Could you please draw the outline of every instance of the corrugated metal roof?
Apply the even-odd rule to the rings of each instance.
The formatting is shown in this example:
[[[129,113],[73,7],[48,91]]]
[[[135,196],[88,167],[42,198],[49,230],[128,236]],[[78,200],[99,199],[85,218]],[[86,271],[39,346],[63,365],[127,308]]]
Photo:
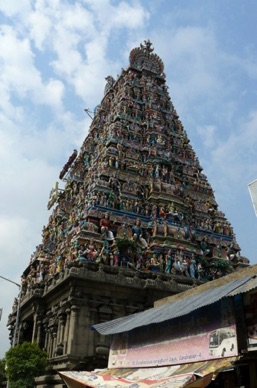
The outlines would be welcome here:
[[[243,284],[239,287],[230,293],[229,294],[228,296],[234,296],[243,293],[245,293],[255,288],[257,288],[257,277],[255,276],[249,280],[249,281],[244,284]]]
[[[214,287],[206,289],[202,292],[194,294],[190,296],[187,291],[187,297],[183,296],[183,293],[179,295],[175,301],[168,302],[158,307],[152,308],[148,310],[104,323],[94,325],[92,328],[96,330],[101,334],[106,335],[119,333],[129,331],[139,327],[162,322],[186,315],[202,307],[215,303],[225,297],[236,295],[236,294],[248,291],[250,289],[254,288],[254,279],[256,283],[256,278],[249,274],[246,276],[234,279],[229,282],[229,275],[228,278],[228,283],[224,284],[225,276],[223,279],[223,284],[219,286],[215,286],[215,281],[211,282]]]

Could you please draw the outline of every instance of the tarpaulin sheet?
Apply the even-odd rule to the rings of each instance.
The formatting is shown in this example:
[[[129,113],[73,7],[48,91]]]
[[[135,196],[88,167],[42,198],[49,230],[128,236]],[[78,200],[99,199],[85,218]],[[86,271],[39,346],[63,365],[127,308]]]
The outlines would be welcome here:
[[[110,387],[119,388],[123,388],[127,387],[132,388],[180,388],[184,387],[191,388],[203,388],[207,387],[211,380],[216,378],[217,374],[221,371],[227,368],[233,368],[233,362],[238,358],[229,358],[179,365],[163,367],[131,369],[108,369],[89,372],[77,372],[73,371],[65,372],[60,372],[60,375],[69,388],[82,388],[86,387],[99,388],[106,388]]]

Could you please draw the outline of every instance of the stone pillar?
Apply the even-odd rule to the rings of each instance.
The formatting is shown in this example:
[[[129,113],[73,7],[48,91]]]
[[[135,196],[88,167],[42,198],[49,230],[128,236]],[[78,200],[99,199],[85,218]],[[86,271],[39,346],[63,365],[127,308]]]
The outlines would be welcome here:
[[[67,352],[67,348],[69,340],[69,336],[70,318],[71,311],[68,307],[65,311],[66,315],[66,321],[64,329],[64,333],[63,344],[64,345],[63,354],[66,354]]]
[[[65,323],[66,319],[66,316],[62,311],[59,315],[58,329],[57,338],[57,342],[59,343],[63,343],[64,335]]]
[[[56,317],[51,317],[50,319],[49,317],[48,328],[48,344],[47,351],[48,349],[49,358],[53,358],[54,356],[54,351],[56,347],[57,328],[58,326],[57,327]]]
[[[51,358],[52,358],[53,350],[53,338],[52,331],[53,330],[49,329],[48,334],[48,350],[47,348],[48,353],[48,357]]]
[[[55,325],[52,329],[52,343],[51,356],[52,358],[55,357],[55,350],[57,347],[57,326]]]
[[[37,334],[36,341],[39,346],[41,346],[42,340],[42,328],[43,330],[42,320],[40,319],[38,319],[37,324]]]
[[[72,305],[71,308],[70,320],[69,329],[68,339],[67,348],[67,353],[70,354],[75,354],[76,350],[76,342],[75,344],[76,338],[76,332],[78,324],[79,307],[75,305]]]
[[[44,345],[44,349],[48,350],[48,345],[49,335],[48,324],[48,320],[45,318],[43,321],[43,326],[45,334]]]
[[[33,325],[32,338],[32,342],[35,342],[37,337],[37,313],[34,313],[33,316]]]
[[[56,339],[57,345],[61,340],[61,325],[59,317],[59,314],[58,316],[58,320],[56,334]]]

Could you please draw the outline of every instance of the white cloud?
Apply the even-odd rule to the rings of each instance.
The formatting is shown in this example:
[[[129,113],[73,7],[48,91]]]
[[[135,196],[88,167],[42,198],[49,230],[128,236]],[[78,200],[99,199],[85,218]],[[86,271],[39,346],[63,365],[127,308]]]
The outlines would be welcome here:
[[[139,2],[135,1],[129,3],[124,1],[117,2],[114,6],[110,1],[101,0],[97,1],[91,0],[86,0],[85,2],[90,5],[91,8],[95,14],[97,19],[97,25],[106,32],[108,32],[114,28],[118,28],[125,29],[125,28],[134,29],[140,27],[144,21],[150,17],[149,12],[146,11]]]
[[[50,36],[52,28],[52,24],[50,18],[41,11],[43,11],[42,7],[40,7],[38,1],[35,5],[35,11],[30,13],[28,19],[27,24],[29,27],[29,31],[30,39],[34,42],[35,46],[38,50],[43,50],[43,48],[45,44],[47,39]]]
[[[231,134],[224,143],[220,143],[218,147],[213,152],[213,162],[224,169],[228,169],[229,173],[227,176],[230,180],[234,179],[234,184],[244,176],[250,176],[254,170],[256,172],[257,161],[253,163],[252,161],[255,161],[255,157],[257,144],[257,111],[250,112],[250,114],[245,123],[241,123],[239,130],[231,133]]]
[[[7,15],[9,18],[16,17],[18,14],[20,18],[21,15],[26,15],[30,9],[31,7],[30,5],[31,1],[29,0],[22,0],[18,1],[5,1],[1,2],[0,7],[0,11]]]
[[[222,137],[216,131],[215,138],[209,143],[204,142],[206,133],[202,132],[198,132],[206,147],[203,163],[207,176],[211,182],[215,182],[215,189],[219,197],[223,202],[225,206],[229,206],[229,203],[234,202],[241,195],[248,196],[247,189],[247,184],[256,178],[257,162],[255,157],[257,144],[257,111],[252,111],[245,119],[245,121],[241,119],[237,126],[233,125],[230,132],[227,131]]]
[[[13,28],[4,25],[1,30],[0,51],[0,59],[2,63],[2,69],[0,82],[2,86],[2,92],[4,96],[4,101],[1,109],[7,108],[7,115],[14,106],[14,102],[10,107],[9,104],[13,96],[20,98],[20,104],[22,104],[22,100],[28,98],[34,103],[36,98],[37,103],[42,103],[50,106],[51,107],[62,106],[62,100],[64,92],[64,85],[58,80],[50,79],[43,83],[40,71],[36,67],[34,61],[35,54],[34,54],[30,45],[30,41],[26,38],[22,38],[18,36]]]
[[[1,30],[0,51],[0,56],[2,64],[2,69],[1,80],[8,87],[11,92],[15,91],[18,96],[22,98],[26,97],[29,91],[33,90],[40,82],[40,77],[39,72],[34,68],[33,59],[34,55],[31,50],[29,40],[25,38],[22,39],[18,37],[14,29],[7,26],[2,26]]]
[[[43,97],[42,101],[43,101],[51,106],[55,107],[62,106],[61,102],[64,94],[65,89],[63,84],[60,80],[49,79],[46,84],[44,91],[45,91],[45,95]]]
[[[1,255],[3,259],[9,257],[10,253],[10,248],[13,256],[13,260],[15,263],[15,258],[19,257],[20,253],[23,249],[24,242],[28,239],[30,233],[28,227],[29,226],[27,220],[19,216],[11,217],[8,215],[0,217],[0,232],[2,241],[1,246]],[[6,264],[4,260],[1,260],[0,267],[0,274],[2,274],[6,267]],[[22,229],[23,233],[19,233]]]
[[[202,27],[187,27],[177,29],[171,38],[171,42],[173,63],[176,79],[174,88],[180,93],[180,98],[183,99],[182,95],[188,99],[193,100],[200,98],[207,93],[209,94],[209,98],[221,88],[221,81],[219,78],[219,66],[216,65],[220,60],[220,52],[212,32],[210,29]]]

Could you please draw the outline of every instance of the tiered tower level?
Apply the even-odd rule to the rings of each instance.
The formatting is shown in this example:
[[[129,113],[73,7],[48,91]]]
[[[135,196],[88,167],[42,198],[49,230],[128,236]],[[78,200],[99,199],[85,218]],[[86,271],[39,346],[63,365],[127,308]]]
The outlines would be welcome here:
[[[15,301],[8,323],[12,342],[34,341],[47,350],[50,363],[52,367],[51,386],[58,388],[62,386],[57,371],[76,368],[89,370],[107,365],[109,339],[89,330],[92,325],[134,313],[153,306],[154,301],[185,290],[249,264],[248,260],[242,257],[231,226],[217,205],[213,191],[204,174],[186,133],[170,99],[165,81],[163,61],[153,52],[152,44],[146,40],[140,47],[133,49],[130,54],[130,62],[127,69],[123,69],[117,80],[108,75],[104,96],[95,113],[87,136],[79,152],[74,150],[58,177],[66,183],[64,189],[58,189],[58,182],[50,194],[48,209],[53,209],[47,225],[43,227],[42,242],[36,248],[22,277],[21,298]],[[36,384],[40,388],[50,381],[48,374]]]

